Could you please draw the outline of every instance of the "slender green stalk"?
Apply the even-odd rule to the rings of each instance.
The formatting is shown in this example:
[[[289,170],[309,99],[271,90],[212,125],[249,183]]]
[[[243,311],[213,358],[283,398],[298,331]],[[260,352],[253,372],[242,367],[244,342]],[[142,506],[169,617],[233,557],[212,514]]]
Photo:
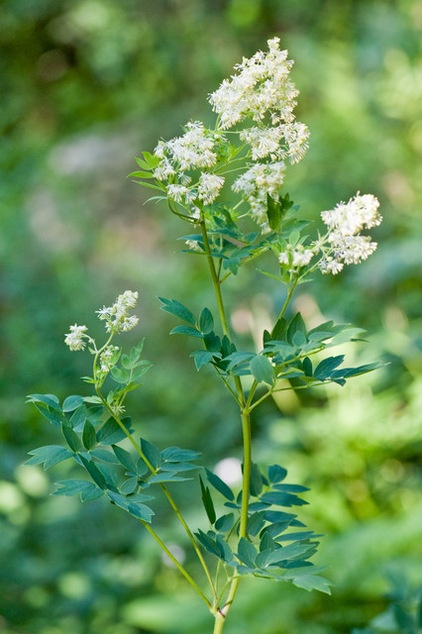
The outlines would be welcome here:
[[[165,544],[153,529],[150,524],[142,520],[139,520],[155,540],[185,578],[188,582],[201,597],[204,601],[210,610],[212,610],[213,606],[197,584],[182,565],[171,552]]]
[[[236,400],[239,404],[241,417],[243,441],[243,466],[242,489],[242,500],[239,533],[239,538],[247,536],[247,529],[249,502],[249,496],[252,460],[252,450],[250,416],[250,409],[247,404],[244,390],[240,377],[235,376],[234,380],[236,396]],[[200,223],[203,240],[215,295],[222,329],[224,334],[230,338],[230,331],[221,290],[221,283],[217,273],[212,255],[205,223],[203,217]],[[219,609],[215,614],[214,634],[219,634],[222,632],[227,614],[230,609],[237,591],[239,581],[239,577],[234,577],[231,582],[229,592],[223,608]]]
[[[202,553],[192,533],[176,503],[164,483],[159,483],[161,488],[171,507],[185,531],[193,547],[209,583],[213,596],[215,601],[217,597],[217,593],[209,570]],[[99,387],[96,385],[96,391],[103,404],[130,441],[134,448],[153,474],[157,474],[157,471],[145,456],[141,448],[119,418],[113,411],[110,406],[104,398]],[[185,578],[188,574],[181,564],[179,564],[180,570],[183,568]],[[199,593],[202,595],[202,591]]]

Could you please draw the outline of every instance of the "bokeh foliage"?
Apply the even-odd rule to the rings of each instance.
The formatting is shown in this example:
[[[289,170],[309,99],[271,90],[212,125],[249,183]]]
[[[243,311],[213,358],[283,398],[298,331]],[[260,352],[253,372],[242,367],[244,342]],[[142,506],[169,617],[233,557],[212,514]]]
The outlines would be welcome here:
[[[211,467],[222,458],[239,456],[239,428],[211,373],[196,373],[183,340],[163,336],[173,324],[158,308],[156,295],[177,297],[194,308],[206,304],[204,270],[176,252],[184,230],[163,206],[144,205],[146,193],[126,178],[140,149],[152,148],[159,137],[173,137],[187,120],[212,117],[205,98],[231,70],[234,63],[265,46],[265,40],[278,34],[295,62],[293,77],[300,90],[299,115],[312,131],[308,158],[288,172],[287,190],[309,220],[357,191],[372,192],[380,197],[385,222],[376,232],[380,250],[366,263],[335,278],[319,278],[297,294],[296,305],[311,326],[321,315],[368,328],[369,342],[358,349],[364,362],[382,357],[389,363],[381,372],[355,380],[348,388],[332,387],[269,404],[255,421],[256,461],[283,463],[294,480],[312,487],[306,523],[327,535],[320,563],[333,564],[328,573],[337,586],[331,599],[263,581],[245,585],[227,631],[232,634],[254,630],[263,634],[348,632],[382,611],[386,568],[398,569],[416,584],[421,584],[421,416],[422,372],[421,303],[422,101],[422,0],[313,0],[161,0],[151,3],[144,0],[5,0],[0,7],[1,156],[3,177],[0,193],[1,312],[0,595],[0,625],[6,633],[195,633],[208,627],[176,572],[165,563],[137,527],[98,501],[82,506],[75,500],[47,497],[53,486],[40,469],[20,466],[28,449],[51,441],[50,430],[23,401],[26,393],[52,391],[62,396],[79,388],[79,376],[86,373],[83,358],[66,351],[62,334],[78,319],[96,330],[94,311],[126,288],[140,289],[147,356],[155,366],[133,408],[154,443],[186,445],[207,452]],[[247,338],[280,304],[280,294],[251,268],[232,285],[231,298],[237,330]],[[201,510],[189,507],[189,486],[181,500],[194,520]],[[171,541],[179,541],[176,527],[162,523]]]

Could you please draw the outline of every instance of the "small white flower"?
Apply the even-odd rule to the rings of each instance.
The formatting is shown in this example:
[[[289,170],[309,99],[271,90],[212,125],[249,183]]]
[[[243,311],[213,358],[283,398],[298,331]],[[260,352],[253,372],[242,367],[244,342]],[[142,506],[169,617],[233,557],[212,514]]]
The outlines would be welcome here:
[[[204,202],[204,204],[211,204],[218,196],[224,184],[224,177],[209,173],[205,172],[202,172],[199,179],[198,192],[198,198]]]
[[[295,247],[288,245],[285,251],[279,255],[279,260],[280,264],[285,265],[290,267],[290,271],[292,272],[309,264],[314,255],[314,250],[306,248],[302,245]]]
[[[170,184],[167,189],[167,196],[171,199],[178,203],[183,203],[186,198],[189,195],[190,191],[186,186],[179,184]]]
[[[109,307],[104,307],[96,312],[100,320],[106,320],[106,332],[115,333],[128,331],[135,327],[139,321],[138,317],[134,316],[129,316],[128,311],[135,307],[139,293],[127,290],[117,298],[115,303]]]
[[[324,257],[319,264],[319,268],[325,273],[329,272],[336,274],[346,264],[357,264],[366,259],[376,250],[377,244],[371,240],[370,236],[360,236],[360,231],[367,228],[371,228],[380,224],[382,218],[378,211],[379,205],[378,199],[370,194],[362,195],[358,194],[346,203],[342,202],[336,205],[334,209],[322,212],[321,216],[328,229],[326,240],[330,247],[330,252],[333,257]]]
[[[200,244],[197,240],[189,239],[184,242],[189,250],[199,252],[203,252],[203,250],[200,245]]]
[[[70,332],[65,335],[65,344],[69,347],[71,351],[79,351],[84,349],[86,344],[84,340],[86,337],[85,333],[86,333],[88,329],[85,325],[80,326],[76,324],[70,326]]]

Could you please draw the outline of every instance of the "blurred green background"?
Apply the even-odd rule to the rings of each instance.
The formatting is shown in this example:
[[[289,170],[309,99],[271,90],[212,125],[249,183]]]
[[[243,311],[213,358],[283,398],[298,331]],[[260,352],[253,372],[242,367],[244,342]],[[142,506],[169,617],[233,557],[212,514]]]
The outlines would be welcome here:
[[[92,332],[102,332],[93,312],[128,287],[141,293],[142,332],[147,336],[145,356],[155,363],[142,391],[131,399],[132,412],[147,437],[162,446],[176,444],[203,450],[211,467],[224,458],[240,456],[240,432],[235,413],[211,372],[195,373],[188,341],[166,337],[173,320],[160,310],[156,296],[175,297],[195,309],[211,303],[203,267],[178,251],[185,228],[162,206],[144,203],[149,194],[126,178],[135,167],[133,156],[154,146],[158,138],[175,136],[188,119],[212,120],[206,97],[243,57],[265,48],[267,39],[277,34],[295,62],[293,78],[300,90],[298,118],[311,128],[311,147],[304,161],[289,170],[286,188],[307,218],[317,221],[319,212],[361,191],[379,196],[384,223],[372,233],[380,248],[366,263],[335,278],[320,276],[299,291],[294,304],[309,323],[330,318],[367,328],[369,341],[348,352],[366,361],[381,358],[388,363],[381,371],[352,381],[346,388],[332,387],[266,404],[254,421],[255,460],[287,466],[291,480],[311,487],[302,517],[312,529],[326,533],[318,558],[335,584],[332,598],[264,581],[244,582],[226,627],[228,634],[340,634],[362,625],[384,608],[388,572],[403,576],[410,585],[422,585],[422,338],[421,334],[422,248],[422,0],[4,0],[0,5],[1,162],[0,219],[1,403],[0,420],[0,630],[8,634],[194,634],[211,631],[211,619],[174,570],[167,566],[135,521],[99,500],[82,506],[78,500],[47,495],[67,464],[52,473],[21,466],[29,449],[57,441],[52,429],[23,400],[31,392],[55,392],[60,398],[81,391],[80,376],[88,373],[89,356],[69,353],[62,340],[70,322],[87,323]],[[280,291],[250,268],[228,287],[236,330],[250,337],[280,305]],[[163,509],[161,533],[184,546],[183,538]],[[194,526],[201,509],[190,506],[191,490],[177,493]]]

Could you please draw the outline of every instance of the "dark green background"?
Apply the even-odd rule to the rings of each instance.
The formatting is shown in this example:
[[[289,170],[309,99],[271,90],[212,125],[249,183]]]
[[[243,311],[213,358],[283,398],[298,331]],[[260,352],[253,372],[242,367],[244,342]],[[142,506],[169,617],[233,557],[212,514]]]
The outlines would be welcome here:
[[[131,399],[132,412],[144,435],[161,445],[178,444],[202,450],[210,467],[223,457],[239,456],[241,438],[235,414],[211,372],[197,374],[189,357],[189,341],[166,336],[174,321],[160,310],[156,296],[175,297],[195,310],[211,302],[204,268],[190,257],[177,254],[185,228],[162,205],[144,204],[148,193],[126,178],[141,150],[153,148],[158,138],[175,136],[188,119],[213,121],[206,97],[244,56],[250,56],[276,34],[295,61],[293,78],[300,90],[298,116],[311,130],[311,147],[304,161],[287,172],[286,187],[306,218],[317,221],[319,212],[361,191],[379,196],[384,223],[372,233],[380,248],[367,262],[335,278],[319,276],[296,295],[296,306],[308,320],[334,318],[367,328],[369,342],[349,351],[351,359],[383,359],[389,364],[375,374],[354,380],[347,388],[332,387],[265,406],[254,420],[255,458],[263,463],[279,461],[289,469],[292,480],[312,487],[303,516],[309,526],[326,534],[318,558],[335,584],[332,598],[262,581],[245,582],[227,625],[227,634],[338,634],[364,623],[383,608],[387,570],[402,574],[413,584],[422,584],[421,412],[422,406],[421,269],[422,127],[422,0],[195,0],[4,0],[0,6],[1,161],[0,218],[1,415],[0,422],[0,629],[9,634],[196,634],[211,630],[211,620],[176,572],[166,566],[137,523],[100,501],[82,505],[76,499],[48,497],[53,483],[38,469],[20,466],[31,448],[59,440],[24,399],[28,392],[55,392],[60,398],[82,390],[78,377],[88,372],[89,356],[69,352],[62,341],[70,323],[88,323],[92,332],[102,333],[93,312],[127,288],[140,291],[141,332],[147,337],[145,355],[155,363],[142,391]],[[238,321],[258,324],[279,307],[283,292],[250,268],[229,285],[229,301]],[[193,524],[204,521],[188,487],[178,496]],[[172,542],[183,539],[163,508],[162,532]],[[58,480],[66,465],[50,476]]]

